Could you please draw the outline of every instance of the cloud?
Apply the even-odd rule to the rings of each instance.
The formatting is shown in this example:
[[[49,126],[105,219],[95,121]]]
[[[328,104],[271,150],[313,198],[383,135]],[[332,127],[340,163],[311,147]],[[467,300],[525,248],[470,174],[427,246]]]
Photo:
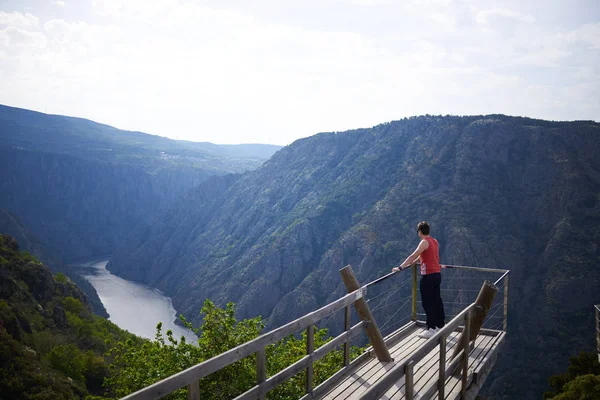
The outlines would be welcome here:
[[[26,47],[43,48],[46,43],[46,39],[44,35],[38,32],[32,32],[13,27],[9,27],[4,29],[0,30],[0,48],[4,48],[4,49],[13,47],[22,48]]]
[[[206,140],[224,143],[247,142],[273,142],[281,144],[321,131],[337,131],[367,126],[416,114],[467,114],[506,113],[553,119],[598,119],[599,99],[590,88],[599,88],[598,24],[585,25],[568,31],[533,22],[522,9],[485,11],[455,6],[442,9],[429,3],[421,9],[413,3],[395,11],[394,23],[378,21],[377,28],[384,28],[384,35],[377,36],[373,27],[361,31],[352,24],[332,25],[329,19],[323,27],[277,17],[233,8],[212,8],[188,2],[178,6],[174,0],[95,0],[95,8],[103,17],[83,21],[56,19],[40,22],[33,15],[26,30],[20,17],[10,14],[10,25],[0,26],[0,102],[51,112],[73,114],[126,128],[191,140]],[[351,19],[378,12],[376,8],[342,7]]]
[[[456,19],[453,15],[449,14],[438,13],[434,13],[429,16],[436,24],[439,28],[447,30],[451,30],[455,29],[457,24]]]
[[[93,7],[97,14],[104,17],[121,18],[131,18],[141,20],[156,19],[161,17],[166,13],[170,11],[196,2],[184,3],[180,4],[178,0],[92,0]]]
[[[8,13],[0,10],[0,27],[4,26],[8,26],[25,29],[35,28],[38,24],[39,20],[38,18],[28,13],[24,14],[17,12]]]
[[[115,0],[93,0],[92,4],[96,13],[102,16],[118,17],[119,18],[125,5],[121,1]]]
[[[383,4],[389,4],[391,0],[350,0],[350,3],[355,5],[364,6],[377,6]]]
[[[600,49],[600,22],[595,24],[586,24],[572,32],[567,35],[567,40],[570,42],[582,42],[588,45],[594,49]]]
[[[65,1],[57,0],[53,1],[52,0],[52,4],[53,4],[60,7],[65,7],[66,4]]]
[[[535,18],[530,15],[526,15],[519,12],[503,9],[497,8],[483,11],[477,13],[475,17],[477,23],[483,25],[488,25],[496,20],[503,19],[515,20],[520,22],[531,23],[535,22]]]

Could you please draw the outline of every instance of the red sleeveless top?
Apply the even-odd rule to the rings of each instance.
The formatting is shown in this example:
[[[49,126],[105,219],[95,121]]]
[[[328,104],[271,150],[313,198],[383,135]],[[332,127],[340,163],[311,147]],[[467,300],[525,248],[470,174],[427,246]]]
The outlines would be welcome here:
[[[429,247],[420,255],[421,269],[421,275],[424,275],[436,273],[440,273],[441,267],[439,261],[439,254],[438,250],[439,246],[437,240],[429,236],[422,239],[428,241]]]

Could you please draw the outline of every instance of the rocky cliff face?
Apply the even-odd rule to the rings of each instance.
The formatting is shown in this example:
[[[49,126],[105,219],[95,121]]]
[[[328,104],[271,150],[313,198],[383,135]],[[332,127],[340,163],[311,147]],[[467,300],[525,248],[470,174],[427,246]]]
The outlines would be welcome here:
[[[590,305],[600,286],[600,249],[600,164],[596,156],[600,147],[600,125],[592,122],[561,123],[493,115],[469,117],[418,117],[349,132],[322,134],[298,141],[276,153],[263,167],[236,179],[195,189],[109,263],[109,268],[119,274],[157,287],[173,297],[176,308],[193,319],[206,297],[222,304],[230,300],[238,303],[239,317],[268,316],[271,326],[277,326],[339,297],[344,291],[337,270],[350,262],[363,283],[373,279],[403,260],[416,245],[415,226],[419,220],[429,220],[441,245],[441,257],[444,263],[511,269],[510,339],[491,389],[497,393],[524,398],[539,397],[549,375],[565,367],[570,353],[591,346],[587,326],[591,326]],[[532,384],[525,388],[518,383],[521,374],[527,374]]]
[[[17,215],[36,236],[43,239],[54,256],[62,260],[110,254],[126,233],[139,224],[147,221],[159,211],[165,208],[188,189],[199,183],[209,175],[205,172],[192,169],[174,168],[170,170],[164,169],[152,175],[138,167],[114,165],[80,159],[72,156],[21,150],[0,150],[0,207],[8,210]]]

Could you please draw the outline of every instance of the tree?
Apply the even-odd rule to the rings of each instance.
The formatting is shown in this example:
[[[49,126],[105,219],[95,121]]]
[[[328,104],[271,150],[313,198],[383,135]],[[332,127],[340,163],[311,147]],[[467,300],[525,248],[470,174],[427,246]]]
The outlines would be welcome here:
[[[181,316],[182,323],[199,335],[198,346],[187,343],[183,337],[179,340],[175,339],[170,330],[166,332],[166,341],[162,334],[162,323],[157,324],[155,341],[145,341],[142,345],[136,344],[131,340],[120,342],[107,354],[113,360],[109,368],[109,375],[105,380],[105,386],[111,395],[121,397],[131,393],[258,337],[264,327],[261,317],[239,321],[235,320],[234,303],[228,303],[224,309],[217,307],[208,298],[200,311],[205,315],[200,329],[194,327]],[[253,354],[200,380],[200,397],[204,399],[222,399],[233,398],[256,385],[256,358]],[[267,375],[272,376],[306,355],[306,332],[298,337],[292,335],[267,347]],[[315,386],[324,381],[339,369],[343,363],[343,352],[334,351],[314,364]],[[300,373],[275,389],[268,394],[268,399],[296,399],[304,395],[305,373]],[[327,330],[314,328],[314,343],[317,348],[328,342]],[[167,397],[167,399],[186,399],[185,390],[180,390]],[[351,350],[352,359],[360,354],[360,350],[356,347]]]
[[[179,341],[173,337],[172,331],[168,330],[165,338],[162,334],[162,323],[157,324],[155,341],[145,341],[140,347],[131,340],[118,343],[107,355],[114,360],[109,367],[109,375],[105,381],[105,385],[111,394],[120,397],[124,396],[226,351],[258,336],[263,327],[260,317],[237,322],[234,315],[234,305],[230,302],[223,310],[207,299],[200,311],[205,314],[204,321],[200,329],[195,328],[182,317],[183,323],[197,333],[201,332],[197,346],[187,343],[183,336]],[[253,357],[248,357],[200,380],[201,398],[214,399],[228,398],[241,393],[253,385],[255,374]],[[166,398],[173,399],[185,398],[185,392],[181,390]]]
[[[543,395],[545,399],[559,399],[563,400],[570,399],[593,399],[600,398],[600,396],[585,397],[587,394],[596,393],[595,390],[600,390],[600,363],[598,363],[597,354],[592,352],[580,352],[578,356],[570,357],[570,363],[566,373],[550,377],[549,382],[554,392],[547,392]]]
[[[600,399],[600,375],[587,374],[585,375],[579,376],[565,384],[562,393],[552,398],[554,400],[595,400]]]

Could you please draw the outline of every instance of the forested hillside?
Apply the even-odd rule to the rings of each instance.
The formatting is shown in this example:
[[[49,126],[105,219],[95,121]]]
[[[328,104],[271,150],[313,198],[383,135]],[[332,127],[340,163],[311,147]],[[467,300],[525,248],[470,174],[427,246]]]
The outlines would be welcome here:
[[[201,310],[203,318],[200,330],[183,320],[186,325],[195,330],[199,338],[198,343],[187,343],[184,337],[174,337],[170,330],[163,332],[161,322],[157,321],[155,341],[151,341],[131,335],[105,319],[92,314],[85,295],[62,272],[53,276],[48,268],[27,252],[22,252],[14,238],[0,234],[0,400],[25,399],[49,400],[62,399],[115,400],[192,366],[257,337],[265,326],[260,317],[239,321],[234,317],[234,303],[229,303],[223,308],[216,307],[209,299],[205,301]],[[250,356],[200,380],[200,392],[203,399],[218,400],[236,397],[256,384],[256,359]],[[268,376],[272,376],[289,365],[305,356],[307,341],[305,332],[302,338],[289,336],[266,348]],[[319,384],[336,372],[343,363],[343,351],[335,350],[314,364],[315,383]],[[298,398],[305,392],[304,374],[298,374],[269,393],[269,399],[289,400]],[[330,340],[326,330],[314,328],[314,345],[318,348]],[[186,399],[186,389],[171,394],[168,399]],[[353,359],[360,354],[360,349],[352,347],[350,354]]]
[[[238,178],[215,178],[197,187],[170,208],[156,224],[134,232],[108,266],[116,274],[158,287],[172,297],[176,308],[194,320],[205,297],[222,305],[231,300],[239,304],[238,317],[268,316],[269,326],[277,326],[330,301],[344,292],[337,269],[351,263],[363,283],[383,274],[402,261],[417,244],[416,222],[428,219],[439,241],[442,263],[511,269],[509,337],[488,387],[491,392],[513,398],[538,398],[547,387],[547,377],[566,368],[568,355],[593,346],[588,327],[592,326],[591,306],[600,286],[600,248],[600,163],[597,157],[600,146],[600,125],[592,122],[555,122],[491,115],[464,117],[417,117],[348,132],[326,133],[299,140],[279,151],[263,166]],[[521,378],[526,374],[530,380],[525,386]]]
[[[108,366],[103,355],[120,340],[130,339],[135,343],[141,341],[108,321],[92,314],[86,297],[64,274],[58,274],[53,277],[49,269],[28,253],[21,252],[16,241],[10,236],[0,235],[0,399],[23,399],[27,398],[43,400],[66,399],[82,399],[89,394],[104,394],[103,381],[108,375]]]
[[[72,268],[66,265],[51,255],[51,252],[41,240],[33,234],[20,222],[19,218],[5,210],[0,209],[0,233],[6,235],[13,237],[19,245],[20,250],[28,252],[44,263],[54,274],[59,273],[63,273],[79,287],[85,294],[92,310],[96,315],[108,318],[109,316],[99,298],[97,293],[89,281],[82,277]]]

